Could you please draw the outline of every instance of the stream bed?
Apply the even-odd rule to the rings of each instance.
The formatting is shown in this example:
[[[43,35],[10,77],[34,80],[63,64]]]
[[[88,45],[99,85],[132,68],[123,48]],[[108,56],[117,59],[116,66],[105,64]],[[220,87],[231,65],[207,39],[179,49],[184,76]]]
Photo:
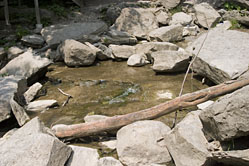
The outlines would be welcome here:
[[[150,65],[142,67],[128,67],[125,62],[101,61],[93,66],[76,68],[70,68],[61,63],[57,63],[50,66],[47,74],[48,80],[43,87],[43,91],[46,91],[46,95],[38,98],[41,99],[54,99],[58,101],[59,106],[40,113],[30,113],[31,117],[38,115],[43,122],[49,127],[56,124],[72,124],[85,122],[83,118],[87,115],[101,115],[112,116],[130,113],[151,107],[174,98],[178,96],[185,73],[177,74],[158,75],[152,70]],[[190,73],[185,84],[184,91],[184,94],[208,87],[195,79],[191,79],[191,75]],[[171,126],[174,118],[174,113],[158,118],[167,125]],[[65,107],[62,107],[63,102],[68,98],[58,91],[58,88],[62,89],[66,93],[72,95],[73,97]],[[184,117],[189,110],[183,110],[178,115],[178,122]]]

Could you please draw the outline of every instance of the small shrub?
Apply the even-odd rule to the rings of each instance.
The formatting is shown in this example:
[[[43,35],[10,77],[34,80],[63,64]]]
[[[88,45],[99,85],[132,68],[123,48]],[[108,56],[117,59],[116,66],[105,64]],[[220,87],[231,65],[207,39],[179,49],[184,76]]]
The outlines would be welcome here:
[[[17,39],[21,39],[24,35],[25,36],[29,34],[29,31],[21,26],[19,24],[16,29],[16,33]]]
[[[68,13],[66,9],[63,7],[56,4],[54,4],[50,6],[49,5],[48,9],[54,12],[57,16],[62,17],[67,17],[67,13]]]
[[[235,19],[231,19],[230,21],[232,25],[230,29],[238,29],[242,28],[241,24]]]
[[[183,6],[179,5],[178,6],[174,8],[169,10],[169,11],[172,15],[179,12],[182,12],[182,7]]]

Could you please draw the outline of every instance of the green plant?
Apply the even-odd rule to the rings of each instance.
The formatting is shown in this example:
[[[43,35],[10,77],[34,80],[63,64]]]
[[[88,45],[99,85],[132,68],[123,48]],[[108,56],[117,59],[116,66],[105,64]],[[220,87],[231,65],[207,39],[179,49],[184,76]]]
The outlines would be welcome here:
[[[238,29],[242,28],[241,24],[235,19],[231,19],[230,21],[232,25],[230,29]]]
[[[20,39],[24,36],[29,34],[30,32],[28,30],[24,28],[20,25],[19,24],[16,28],[16,33],[17,39]]]
[[[242,9],[242,7],[237,4],[231,2],[227,2],[224,4],[224,8],[229,11],[234,10],[236,10],[241,11]],[[244,8],[243,10],[245,10]]]
[[[54,4],[48,7],[49,9],[50,10],[54,12],[57,16],[62,17],[66,17],[68,12],[65,8],[56,4]]]
[[[49,18],[41,18],[41,23],[42,23],[44,27],[48,26],[52,24],[52,20]]]
[[[179,5],[178,6],[174,8],[169,10],[169,12],[173,15],[174,14],[182,11],[182,7],[183,6]]]

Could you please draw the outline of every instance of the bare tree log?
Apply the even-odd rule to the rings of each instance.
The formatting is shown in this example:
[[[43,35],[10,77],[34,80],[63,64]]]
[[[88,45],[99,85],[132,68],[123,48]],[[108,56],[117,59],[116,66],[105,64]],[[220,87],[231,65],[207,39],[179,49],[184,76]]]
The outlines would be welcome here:
[[[52,128],[56,136],[60,138],[71,137],[81,137],[93,135],[101,132],[111,130],[118,129],[133,122],[141,120],[147,120],[154,119],[173,112],[179,109],[197,105],[208,100],[234,91],[244,86],[249,85],[249,79],[245,79],[243,80],[229,81],[209,88],[197,91],[193,93],[189,93],[182,96],[153,107],[143,110],[123,115],[116,116],[108,118],[104,120],[88,123],[84,123],[72,125],[57,125]]]

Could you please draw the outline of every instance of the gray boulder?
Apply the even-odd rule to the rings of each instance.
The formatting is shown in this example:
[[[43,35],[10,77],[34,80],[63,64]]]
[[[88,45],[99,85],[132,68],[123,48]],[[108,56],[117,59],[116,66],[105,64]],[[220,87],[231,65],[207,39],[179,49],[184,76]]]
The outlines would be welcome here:
[[[158,28],[158,24],[156,20],[156,17],[154,13],[154,9],[149,8],[143,9],[145,8],[126,8],[124,9],[123,9],[120,15],[117,19],[114,25],[114,28],[120,31],[123,31],[128,32],[128,33],[137,37],[144,38],[146,38],[147,34],[151,31],[157,28]]]
[[[89,148],[76,146],[70,145],[71,149],[72,147],[73,152],[68,161],[66,165],[67,166],[98,166],[98,163],[99,155],[96,149]]]
[[[97,51],[99,51],[99,49],[89,43],[85,43],[83,44],[79,42],[74,40],[69,39],[65,41],[62,46],[62,51],[64,59],[65,64],[72,67],[75,66],[88,66],[93,64],[96,58]]]
[[[1,122],[11,117],[11,110],[10,101],[14,95],[14,94],[17,90],[18,84],[18,80],[19,82],[20,78],[18,78],[11,76],[7,76],[9,77],[0,77],[0,122]]]
[[[135,67],[142,66],[146,65],[146,59],[147,59],[146,55],[142,53],[143,54],[135,54],[129,57],[128,62],[127,60],[127,65],[130,66],[135,66],[133,67],[137,66]]]
[[[137,40],[135,36],[128,34],[130,33],[114,30],[112,30],[107,32],[107,35],[102,36],[102,39],[101,39],[103,43],[108,45],[111,44],[119,45],[122,44],[133,45],[137,43]]]
[[[44,45],[45,41],[43,37],[41,35],[33,34],[35,35],[31,35],[23,36],[21,39],[22,43],[27,46],[29,47],[36,48],[40,48]]]
[[[151,121],[147,120],[145,121],[139,121],[126,126],[120,129],[117,134],[117,151],[120,161],[125,164],[131,166],[155,164],[167,163],[172,160],[170,156],[163,140],[164,135],[171,129],[163,123],[158,121]]]
[[[5,74],[17,76],[28,79],[28,81],[29,83],[36,82],[39,78],[44,76],[47,70],[46,71],[47,67],[51,64],[51,61],[49,59],[45,58],[41,58],[40,56],[34,55],[30,52],[25,52],[9,62],[5,67],[0,70],[0,74]]]
[[[179,41],[183,39],[183,28],[182,26],[178,24],[179,25],[172,25],[164,27],[159,28],[152,31],[148,34],[149,38],[153,41],[168,42],[174,42]]]
[[[80,23],[62,24],[52,25],[48,27],[43,28],[41,32],[42,35],[46,41],[48,45],[59,45],[59,43],[65,41],[63,40],[70,39],[79,40],[85,35],[91,35],[89,34],[96,35],[100,34],[103,32],[107,30],[107,26],[104,22],[98,21],[100,22],[86,22]]]
[[[0,165],[7,166],[18,166],[22,165],[29,166],[61,166],[65,164],[71,153],[71,148],[63,143],[58,139],[50,134],[53,132],[46,128],[41,123],[38,118],[35,118],[29,122],[21,128],[14,132],[11,136],[1,143],[0,154]]]
[[[50,108],[58,105],[57,101],[55,100],[39,100],[31,102],[27,105],[26,109],[29,111],[44,111]]]
[[[38,82],[34,84],[30,87],[29,88],[24,94],[24,95],[26,102],[26,103],[30,103],[35,97],[40,89],[42,88],[42,84],[41,84]]]
[[[183,50],[179,50],[181,51],[161,51],[153,52],[151,55],[154,60],[154,65],[153,63],[152,69],[156,72],[169,72],[167,73],[174,72],[179,72],[184,71],[187,69],[189,62],[189,54]]]
[[[183,34],[184,38],[186,36],[197,36],[197,35],[200,31],[199,27],[196,25],[192,26],[187,26],[183,28]]]
[[[227,141],[232,140],[236,138],[249,135],[249,123],[248,118],[249,106],[248,99],[249,95],[248,90],[249,92],[249,86],[246,86],[232,93],[218,99],[215,103],[208,107],[201,113],[200,117],[204,127],[204,131],[207,136],[220,141]]]
[[[164,25],[170,24],[169,23],[171,19],[171,17],[165,12],[161,10],[160,11],[156,13],[156,18],[158,23]]]
[[[100,43],[97,43],[93,45],[102,51],[97,54],[97,58],[100,60],[103,60],[114,59],[114,57],[112,53],[112,50],[106,46]]]
[[[110,45],[109,47],[112,51],[115,59],[120,60],[125,60],[129,58],[131,56],[137,52],[135,52],[136,50],[135,46],[123,45]]]
[[[227,165],[238,166],[248,166],[249,164],[249,149],[245,150],[242,150],[226,151],[213,152],[212,155],[211,159],[223,164]]]
[[[174,14],[173,13],[172,20],[168,23],[171,25],[181,24],[182,26],[186,26],[190,24],[192,21],[192,16],[189,15],[183,12],[179,12]]]
[[[204,45],[200,51],[199,55],[193,65],[194,71],[198,74],[208,78],[215,83],[218,84],[228,80],[237,78],[248,69],[249,60],[249,46],[246,41],[249,41],[249,34],[247,33],[231,30],[222,30],[218,28],[210,31]],[[200,48],[206,35],[207,34],[203,34],[190,45],[186,50],[196,55]]]
[[[207,162],[208,158],[210,154],[208,150],[208,142],[205,137],[202,131],[203,126],[199,118],[199,111],[193,111],[195,112],[188,113],[186,117],[172,130],[164,137],[167,147],[176,165],[177,166],[202,166],[206,164],[208,165]]]
[[[98,164],[97,166],[123,166],[120,161],[112,157],[102,157],[104,158],[99,159]]]
[[[202,4],[197,4],[194,6],[195,12],[196,10],[196,15],[199,25],[200,25],[205,28],[209,28],[213,26],[214,24],[218,22],[221,17],[219,13],[211,6],[207,3],[200,3]]]
[[[160,3],[167,9],[171,9],[175,7],[180,4],[181,1],[179,0],[159,0]]]

